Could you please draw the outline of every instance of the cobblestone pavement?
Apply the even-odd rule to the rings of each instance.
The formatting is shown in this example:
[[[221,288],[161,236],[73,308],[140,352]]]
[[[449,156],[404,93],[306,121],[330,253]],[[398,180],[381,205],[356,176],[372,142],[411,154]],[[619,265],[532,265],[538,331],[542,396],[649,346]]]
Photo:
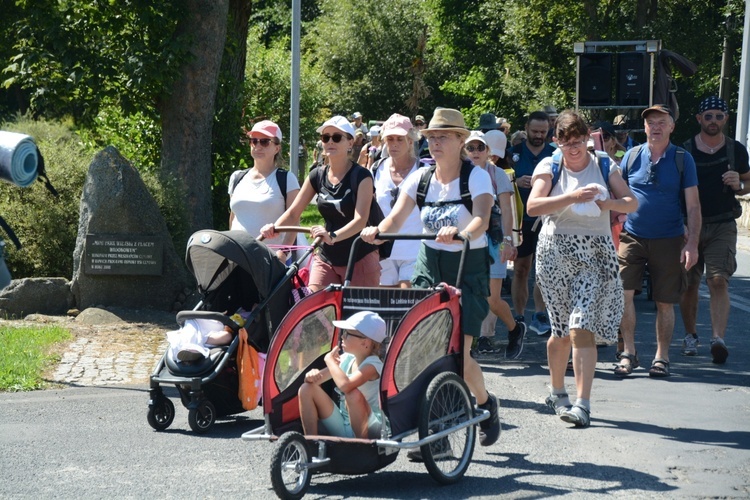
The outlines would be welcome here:
[[[134,384],[148,381],[149,376],[166,348],[166,342],[159,343],[150,342],[156,345],[156,349],[146,348],[141,344],[134,346],[128,346],[114,352],[104,336],[99,336],[94,338],[78,338],[69,345],[60,362],[53,374],[51,382],[57,384],[88,386],[123,384]]]

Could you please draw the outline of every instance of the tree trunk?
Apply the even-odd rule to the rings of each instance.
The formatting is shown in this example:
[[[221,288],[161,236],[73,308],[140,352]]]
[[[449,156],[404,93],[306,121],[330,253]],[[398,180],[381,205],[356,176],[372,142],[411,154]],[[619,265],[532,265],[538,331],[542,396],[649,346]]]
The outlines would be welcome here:
[[[215,110],[215,101],[219,72],[226,36],[229,0],[185,0],[187,14],[177,31],[192,34],[193,45],[190,51],[192,57],[181,70],[181,75],[160,102],[162,125],[162,155],[161,164],[162,172],[166,177],[175,179],[182,188],[188,228],[191,235],[194,231],[212,227],[211,198],[211,178],[212,162],[211,149],[212,129]]]
[[[644,27],[648,21],[655,18],[658,6],[658,0],[637,0],[636,9],[636,29],[640,29]]]

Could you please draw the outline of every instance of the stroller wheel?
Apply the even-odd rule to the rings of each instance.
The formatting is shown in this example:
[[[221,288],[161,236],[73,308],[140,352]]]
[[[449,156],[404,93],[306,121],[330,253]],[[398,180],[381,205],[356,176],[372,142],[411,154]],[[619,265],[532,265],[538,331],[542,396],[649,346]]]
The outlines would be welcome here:
[[[216,410],[214,405],[208,400],[203,400],[198,404],[197,408],[189,409],[188,420],[189,425],[192,430],[197,433],[204,433],[208,431],[214,423],[216,418]]]
[[[442,372],[430,383],[422,401],[419,418],[419,438],[422,439],[438,432],[457,427],[474,417],[473,405],[465,382],[456,374],[451,372]],[[422,457],[429,474],[440,484],[454,484],[463,477],[471,461],[475,443],[475,426],[468,426],[453,432],[420,448]]]
[[[167,429],[173,422],[175,415],[175,407],[171,400],[165,397],[161,397],[151,404],[149,406],[147,418],[149,424],[154,430],[161,431]]]
[[[273,453],[271,463],[271,479],[273,488],[278,497],[284,499],[299,499],[303,497],[311,481],[311,472],[307,467],[309,460],[307,447],[304,437],[296,432],[289,432],[282,435],[279,439]]]

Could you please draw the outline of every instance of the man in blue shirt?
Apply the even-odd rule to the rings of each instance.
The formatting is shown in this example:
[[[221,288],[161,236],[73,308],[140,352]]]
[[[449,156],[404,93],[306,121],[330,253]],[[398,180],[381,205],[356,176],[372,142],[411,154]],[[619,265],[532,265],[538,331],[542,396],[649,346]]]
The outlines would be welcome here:
[[[698,242],[701,226],[701,217],[695,161],[689,152],[670,143],[670,137],[675,125],[671,110],[664,105],[655,105],[642,112],[647,140],[647,144],[630,149],[622,160],[623,176],[639,202],[638,211],[629,214],[620,237],[619,256],[620,269],[625,292],[625,307],[621,326],[624,348],[619,364],[615,368],[615,374],[622,377],[629,375],[638,365],[634,339],[636,320],[633,300],[635,292],[641,290],[643,273],[647,264],[650,273],[653,298],[657,307],[656,331],[657,347],[655,358],[649,371],[651,377],[669,377],[669,350],[675,323],[674,304],[679,302],[686,285],[686,273],[698,260]],[[684,226],[682,204],[684,198],[687,223],[687,235]]]
[[[555,148],[546,142],[549,129],[549,118],[546,112],[536,111],[530,114],[525,127],[527,135],[527,140],[511,148],[511,156],[515,173],[515,181],[522,199],[524,207],[522,230],[522,242],[518,249],[518,254],[514,264],[514,272],[511,284],[511,294],[517,321],[524,322],[524,313],[528,299],[528,279],[536,248],[539,227],[534,228],[537,217],[530,217],[526,211],[526,205],[531,189],[531,181],[533,172],[538,163],[544,158],[551,156]],[[551,328],[545,309],[545,305],[538,287],[535,283],[533,291],[535,312],[529,325],[529,329],[540,335],[550,334]]]

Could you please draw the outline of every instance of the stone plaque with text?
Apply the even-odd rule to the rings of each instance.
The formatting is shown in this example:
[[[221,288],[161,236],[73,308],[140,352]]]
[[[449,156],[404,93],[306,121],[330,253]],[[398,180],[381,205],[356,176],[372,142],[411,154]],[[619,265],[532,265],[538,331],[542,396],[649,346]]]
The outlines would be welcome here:
[[[163,243],[160,237],[149,236],[114,234],[110,235],[86,234],[85,273],[90,274],[117,275],[161,275],[163,264]]]

